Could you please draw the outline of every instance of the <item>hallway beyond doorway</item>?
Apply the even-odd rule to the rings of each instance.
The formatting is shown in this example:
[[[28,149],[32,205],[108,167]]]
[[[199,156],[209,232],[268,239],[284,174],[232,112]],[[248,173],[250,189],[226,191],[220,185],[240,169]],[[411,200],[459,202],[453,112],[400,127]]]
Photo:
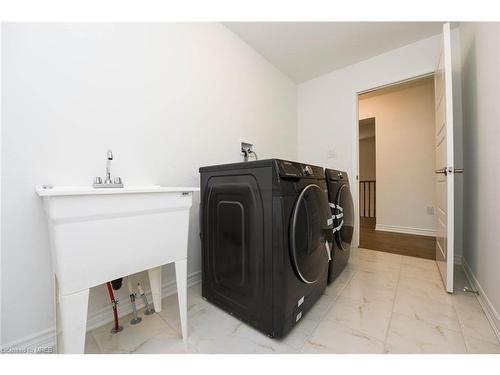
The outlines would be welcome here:
[[[375,231],[376,218],[360,217],[360,247],[363,248],[403,255],[435,260],[435,255],[436,241],[435,237],[380,231]]]

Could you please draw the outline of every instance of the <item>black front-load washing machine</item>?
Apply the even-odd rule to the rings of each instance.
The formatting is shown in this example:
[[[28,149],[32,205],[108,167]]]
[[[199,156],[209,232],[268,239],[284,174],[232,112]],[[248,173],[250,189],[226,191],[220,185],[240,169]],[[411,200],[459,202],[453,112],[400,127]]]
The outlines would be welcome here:
[[[327,199],[327,187],[323,168],[284,160],[271,159],[258,161],[204,167],[200,168],[201,180],[201,197],[200,220],[202,251],[202,296],[212,303],[271,337],[282,337],[297,323],[319,298],[326,287],[329,257],[327,239],[331,237],[333,227]]]
[[[328,279],[328,283],[333,282],[344,269],[347,265],[350,254],[350,249],[354,228],[354,210],[352,197],[350,189],[348,176],[346,172],[330,169],[325,169],[325,173],[327,182],[329,203],[331,208],[333,223],[334,240],[331,248],[332,254],[329,266]]]

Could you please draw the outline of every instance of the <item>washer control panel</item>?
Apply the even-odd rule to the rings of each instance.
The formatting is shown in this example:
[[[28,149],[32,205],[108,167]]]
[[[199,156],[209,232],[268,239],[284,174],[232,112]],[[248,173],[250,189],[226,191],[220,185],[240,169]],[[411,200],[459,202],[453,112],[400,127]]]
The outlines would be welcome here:
[[[309,165],[305,165],[302,170],[304,175],[307,176],[311,176],[313,174],[313,170],[312,169]]]

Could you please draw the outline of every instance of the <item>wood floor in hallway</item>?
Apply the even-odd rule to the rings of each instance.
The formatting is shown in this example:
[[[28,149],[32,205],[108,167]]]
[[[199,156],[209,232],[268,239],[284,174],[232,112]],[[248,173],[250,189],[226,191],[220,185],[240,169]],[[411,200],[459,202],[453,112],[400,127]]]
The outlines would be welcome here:
[[[362,217],[360,220],[360,247],[363,248],[403,255],[429,259],[435,259],[435,253],[436,241],[435,237],[379,231],[375,230],[376,219]]]

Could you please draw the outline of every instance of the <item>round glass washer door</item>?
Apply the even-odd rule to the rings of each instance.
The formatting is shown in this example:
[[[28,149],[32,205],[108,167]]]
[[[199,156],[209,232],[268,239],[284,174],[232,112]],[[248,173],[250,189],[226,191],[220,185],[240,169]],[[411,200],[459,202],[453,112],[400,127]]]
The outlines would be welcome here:
[[[341,250],[349,251],[352,240],[354,229],[354,207],[351,193],[348,184],[343,184],[339,189],[335,200],[334,219],[334,227],[339,228],[335,233],[335,237],[337,245]]]
[[[308,284],[313,284],[321,277],[325,270],[325,264],[328,264],[328,254],[325,245],[325,229],[328,224],[328,202],[325,194],[319,186],[315,184],[310,184],[303,188],[296,201],[293,209],[290,224],[289,236],[290,254],[293,267],[296,274],[301,281]]]

